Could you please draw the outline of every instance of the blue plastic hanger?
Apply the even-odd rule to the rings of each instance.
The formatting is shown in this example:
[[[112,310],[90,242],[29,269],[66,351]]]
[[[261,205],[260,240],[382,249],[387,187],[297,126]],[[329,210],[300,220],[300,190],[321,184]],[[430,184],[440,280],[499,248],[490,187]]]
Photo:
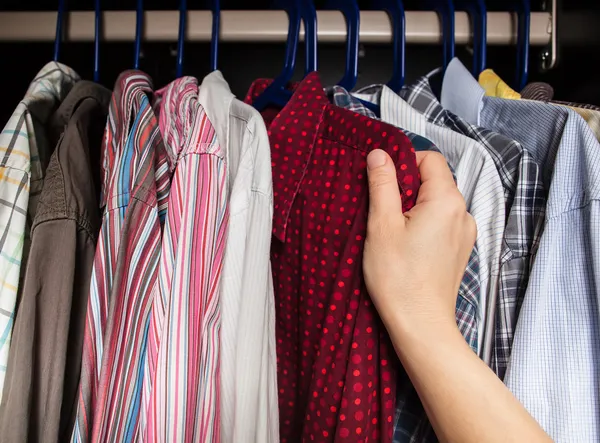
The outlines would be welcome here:
[[[58,8],[57,13],[57,18],[55,39],[54,48],[54,53],[53,60],[57,62],[59,61],[60,51],[60,45],[62,40],[63,32],[63,21],[65,0],[59,0]]]
[[[484,0],[454,0],[456,10],[468,12],[473,30],[473,63],[472,74],[477,79],[479,75],[486,67],[486,53],[487,31],[487,12]]]
[[[95,15],[94,48],[94,69],[93,78],[95,82],[99,82],[99,51],[100,43],[101,21],[101,15],[100,0],[95,0]]]
[[[180,78],[183,74],[183,59],[184,45],[186,25],[187,13],[187,0],[180,0],[179,17],[179,28],[177,50],[176,78]]]
[[[305,75],[306,75],[317,70],[318,61],[317,54],[317,16],[315,7],[312,0],[300,0],[300,14],[304,23],[305,35]]]
[[[429,0],[427,3],[437,12],[440,18],[442,26],[443,48],[443,68],[445,69],[454,57],[455,51],[455,12],[453,2],[450,0]]]
[[[284,0],[275,0],[274,6],[286,10],[289,20],[288,36],[286,46],[285,60],[283,70],[265,90],[265,91],[254,100],[253,106],[259,111],[263,111],[270,103],[283,108],[293,94],[285,88],[293,76],[299,39],[300,21],[301,21],[299,1],[297,0],[288,1]]]
[[[325,3],[324,10],[339,10],[343,13],[346,23],[347,34],[346,51],[346,63],[344,76],[337,84],[350,92],[356,85],[358,78],[358,62],[359,40],[360,12],[358,4],[356,0],[329,0]]]
[[[209,6],[212,12],[212,29],[211,44],[210,67],[211,71],[217,70],[218,54],[218,47],[220,27],[220,0],[210,0],[210,4]]]
[[[517,50],[517,57],[515,86],[518,92],[520,91],[526,86],[528,74],[529,44],[530,26],[530,14],[531,10],[530,5],[530,0],[520,0],[516,2],[515,8],[518,16],[518,28],[517,33],[518,37]]]
[[[404,84],[405,76],[405,11],[401,0],[374,0],[372,3],[374,8],[386,11],[389,16],[392,23],[393,43],[393,56],[394,64],[392,77],[387,84],[394,92],[399,92]]]
[[[141,44],[143,28],[143,17],[144,13],[143,8],[143,0],[137,0],[136,17],[136,31],[135,35],[134,58],[134,69],[139,69],[139,65],[141,49]]]

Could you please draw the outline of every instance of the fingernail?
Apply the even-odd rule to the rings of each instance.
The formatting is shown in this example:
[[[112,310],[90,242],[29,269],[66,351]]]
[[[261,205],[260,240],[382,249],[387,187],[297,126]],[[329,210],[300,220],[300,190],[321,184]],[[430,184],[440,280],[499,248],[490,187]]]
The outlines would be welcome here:
[[[387,156],[384,151],[380,149],[376,149],[368,154],[367,161],[367,165],[369,169],[374,169],[383,166],[386,162]]]

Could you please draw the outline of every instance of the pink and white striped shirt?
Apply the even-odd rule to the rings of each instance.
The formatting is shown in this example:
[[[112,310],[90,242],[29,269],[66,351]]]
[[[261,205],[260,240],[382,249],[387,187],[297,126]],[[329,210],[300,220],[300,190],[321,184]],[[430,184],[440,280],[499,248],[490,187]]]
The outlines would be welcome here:
[[[160,108],[160,126],[171,161],[173,172],[167,217],[164,229],[159,278],[160,296],[154,299],[150,322],[147,367],[142,406],[147,408],[144,442],[220,442],[220,362],[219,351],[221,318],[219,292],[229,214],[227,198],[227,175],[226,154],[218,142],[215,131],[198,99],[198,83],[194,77],[184,77],[173,82],[160,92],[163,96]]]

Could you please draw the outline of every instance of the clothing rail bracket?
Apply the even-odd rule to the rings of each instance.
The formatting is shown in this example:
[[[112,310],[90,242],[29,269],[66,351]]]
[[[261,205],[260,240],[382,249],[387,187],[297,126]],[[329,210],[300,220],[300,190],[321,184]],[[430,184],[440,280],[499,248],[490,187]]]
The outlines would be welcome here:
[[[559,0],[544,0],[543,4],[543,8],[550,13],[548,20],[548,26],[547,31],[550,37],[550,41],[547,46],[545,46],[540,55],[540,69],[543,71],[547,71],[554,68],[557,63],[558,53],[557,30],[557,12],[559,8],[558,4]]]

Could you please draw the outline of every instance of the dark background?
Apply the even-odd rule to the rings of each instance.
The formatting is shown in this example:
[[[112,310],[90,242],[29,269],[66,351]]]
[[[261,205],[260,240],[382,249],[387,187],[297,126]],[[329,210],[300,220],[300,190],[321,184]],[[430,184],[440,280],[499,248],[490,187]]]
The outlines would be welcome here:
[[[598,80],[598,67],[600,44],[600,1],[562,0],[558,17],[560,53],[558,66],[554,70],[543,73],[539,70],[540,47],[530,47],[529,81],[546,81],[555,88],[555,98],[600,105],[600,84]],[[253,80],[260,77],[272,77],[278,74],[283,64],[284,44],[240,44],[222,43],[219,48],[219,67],[234,92],[242,97]],[[52,58],[53,43],[0,43],[1,79],[4,86],[0,111],[0,121],[6,121],[38,70]],[[175,67],[175,44],[159,43],[142,45],[143,57],[140,68],[152,76],[156,87],[161,87],[174,79]],[[359,61],[359,86],[385,82],[391,74],[392,53],[390,45],[361,45],[363,55]],[[105,43],[101,45],[100,74],[102,84],[110,88],[120,72],[132,67],[133,43]],[[410,82],[440,65],[442,61],[441,46],[408,45],[406,51],[406,82]],[[320,44],[319,49],[319,71],[325,85],[331,85],[341,77],[344,69],[345,52],[343,44]],[[83,78],[91,79],[93,71],[93,43],[67,43],[61,47],[61,61],[75,69]],[[509,82],[514,78],[516,47],[487,46],[487,65]],[[185,47],[184,73],[201,78],[209,72],[209,43],[187,43]],[[0,10],[56,10],[58,0],[0,0]],[[221,9],[270,9],[270,0],[247,1],[233,0],[221,0]],[[135,0],[102,0],[103,10],[135,10]],[[144,0],[146,10],[173,10],[178,8],[178,1]],[[73,10],[94,10],[94,1],[69,0],[67,8]],[[468,68],[473,61],[465,46],[456,46],[456,54]],[[488,10],[507,10],[508,0],[486,0]],[[406,10],[422,9],[420,0],[405,0],[404,5]],[[295,77],[301,77],[303,68],[303,49],[301,44]],[[188,0],[188,9],[204,9],[206,2]],[[532,11],[542,11],[542,1],[532,0]],[[359,2],[361,8],[368,9],[369,0]],[[324,3],[315,0],[317,9]]]

